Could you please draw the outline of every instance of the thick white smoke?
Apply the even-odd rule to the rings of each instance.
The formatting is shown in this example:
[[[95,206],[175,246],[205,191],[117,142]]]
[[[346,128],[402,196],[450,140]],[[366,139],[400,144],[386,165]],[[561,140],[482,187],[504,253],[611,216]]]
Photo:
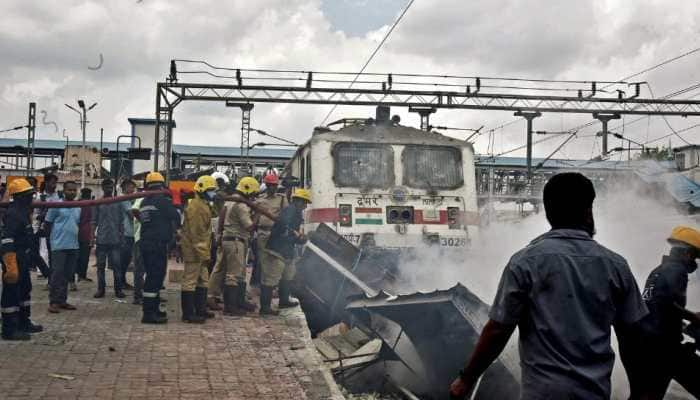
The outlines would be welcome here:
[[[449,288],[460,282],[487,303],[492,303],[501,273],[511,255],[526,245],[530,241],[550,228],[542,211],[515,222],[496,222],[482,228],[478,238],[474,240],[470,249],[460,254],[444,255],[438,249],[425,248],[402,260],[401,269],[405,282],[399,290],[403,293]],[[681,224],[700,227],[697,220],[680,212],[672,203],[652,197],[643,185],[631,183],[610,188],[604,193],[599,192],[594,205],[594,213],[597,231],[595,238],[598,242],[626,258],[641,290],[650,271],[658,265],[663,254],[667,253],[669,247],[665,240],[674,226]],[[688,291],[688,307],[692,310],[700,310],[700,273],[696,272],[690,279]],[[617,365],[613,381],[615,399],[625,399],[627,395],[627,382],[621,367]]]

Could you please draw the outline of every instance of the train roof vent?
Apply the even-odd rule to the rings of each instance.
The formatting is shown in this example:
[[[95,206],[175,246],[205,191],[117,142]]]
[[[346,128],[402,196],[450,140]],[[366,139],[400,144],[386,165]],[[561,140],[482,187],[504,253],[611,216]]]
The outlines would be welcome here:
[[[384,124],[389,124],[390,122],[390,107],[386,106],[377,106],[376,109],[376,116],[375,120],[377,125]]]
[[[312,135],[320,134],[332,131],[330,128],[323,126],[318,126],[314,128]]]

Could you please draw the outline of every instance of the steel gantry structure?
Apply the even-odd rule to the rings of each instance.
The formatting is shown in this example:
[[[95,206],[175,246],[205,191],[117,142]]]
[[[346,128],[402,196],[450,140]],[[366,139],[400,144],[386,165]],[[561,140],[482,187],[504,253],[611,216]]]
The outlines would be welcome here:
[[[683,100],[640,98],[640,83],[589,81],[553,81],[506,78],[465,77],[441,75],[393,74],[368,73],[357,75],[352,81],[344,77],[352,73],[222,68],[213,66],[203,61],[173,60],[170,67],[170,74],[166,81],[157,83],[154,169],[169,171],[172,154],[172,127],[173,111],[182,101],[191,100],[221,102],[231,106],[241,107],[244,113],[241,143],[249,143],[250,110],[255,103],[313,104],[408,107],[412,110],[429,110],[422,119],[424,127],[429,126],[427,115],[437,109],[492,110],[509,111],[528,120],[527,141],[527,170],[530,177],[532,168],[532,120],[544,113],[568,113],[589,114],[603,122],[603,137],[607,135],[605,122],[621,115],[700,116],[700,100]],[[633,86],[636,93],[626,98],[622,90],[605,90],[597,88],[600,83],[607,83],[606,88],[615,85]],[[217,83],[181,82],[177,77],[183,74],[196,74]],[[204,65],[202,70],[178,70],[176,63]],[[503,81],[521,81],[536,82],[539,86],[522,86],[504,85]]]

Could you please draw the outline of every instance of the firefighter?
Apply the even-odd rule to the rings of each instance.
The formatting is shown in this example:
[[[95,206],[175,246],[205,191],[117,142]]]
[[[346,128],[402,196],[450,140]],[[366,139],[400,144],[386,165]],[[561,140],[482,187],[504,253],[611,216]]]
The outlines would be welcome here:
[[[275,286],[279,286],[279,307],[284,308],[298,306],[297,302],[290,300],[290,284],[295,274],[294,260],[295,250],[295,245],[305,243],[307,239],[300,229],[303,219],[303,211],[311,201],[311,194],[307,189],[297,188],[291,196],[291,204],[282,210],[278,219],[273,225],[265,251],[263,261],[262,282],[260,298],[260,315],[278,315],[279,311],[271,309],[272,294]]]
[[[221,258],[215,269],[219,267],[224,274],[224,315],[243,315],[248,311],[253,311],[257,308],[246,300],[246,256],[251,234],[255,229],[251,208],[243,202],[226,202],[219,217],[222,228],[218,241],[222,247]],[[251,200],[259,192],[259,184],[253,177],[242,177],[236,188],[237,194]]]
[[[182,319],[184,322],[203,323],[207,317],[214,317],[207,310],[206,305],[209,276],[208,267],[210,260],[212,210],[210,204],[216,196],[217,184],[213,177],[207,175],[199,177],[194,186],[195,196],[187,205],[185,209],[183,226],[180,234],[182,251],[184,263],[184,273],[181,291]]]
[[[221,301],[221,294],[223,279],[221,264],[217,267],[217,263],[220,264],[222,250],[217,242],[219,223],[219,216],[224,207],[225,200],[224,199],[228,194],[229,180],[228,176],[222,172],[216,171],[211,175],[215,180],[217,185],[216,196],[213,202],[213,209],[211,241],[211,257],[209,267],[210,279],[215,285],[210,284],[208,293],[210,297],[207,300],[208,308],[215,311],[220,311],[224,309],[219,304]]]
[[[34,324],[30,319],[30,313],[31,281],[29,269],[31,265],[31,251],[34,238],[34,234],[30,217],[31,213],[30,207],[34,194],[34,188],[24,179],[19,178],[12,181],[8,186],[8,194],[13,199],[4,215],[1,244],[2,260],[2,293],[1,297],[2,329],[2,340],[30,340],[30,334],[43,331],[42,326]]]
[[[274,174],[269,174],[264,177],[263,182],[266,185],[265,196],[257,200],[256,203],[268,210],[272,215],[279,216],[281,210],[288,206],[287,198],[282,194],[277,193],[279,182],[279,178]],[[262,276],[262,271],[265,260],[265,252],[272,228],[274,224],[273,220],[264,215],[260,214],[257,219],[256,242],[256,261],[258,274]],[[260,281],[253,278],[258,284]]]
[[[143,291],[143,299],[142,303],[143,311],[142,323],[158,324],[167,322],[167,316],[164,312],[160,312],[160,290],[163,284],[167,269],[168,246],[174,235],[175,230],[179,225],[180,217],[170,197],[164,194],[160,194],[144,198],[136,216],[141,223],[140,242],[140,248],[145,270],[145,281]],[[159,172],[151,172],[146,177],[146,190],[161,190],[165,188],[165,180]]]
[[[696,259],[700,258],[700,231],[686,226],[678,226],[673,229],[668,241],[671,247],[668,255],[663,257],[661,265],[651,272],[646,282],[642,296],[650,313],[642,322],[644,353],[634,365],[639,367],[638,375],[632,380],[633,398],[663,399],[671,379],[675,380],[696,398],[700,398],[700,380],[697,375],[700,370],[700,358],[696,355],[694,345],[683,346],[683,320],[700,325],[700,313],[686,310],[688,275],[697,270]],[[635,396],[635,389],[640,389],[641,396]]]

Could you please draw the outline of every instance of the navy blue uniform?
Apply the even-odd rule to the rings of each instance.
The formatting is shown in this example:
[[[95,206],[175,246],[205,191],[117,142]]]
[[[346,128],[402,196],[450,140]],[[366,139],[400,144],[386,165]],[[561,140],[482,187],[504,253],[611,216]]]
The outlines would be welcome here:
[[[2,254],[16,252],[19,280],[15,283],[9,283],[3,280],[2,295],[0,301],[2,316],[3,332],[9,332],[16,328],[23,330],[30,324],[30,305],[32,284],[29,269],[32,264],[31,252],[34,239],[34,234],[31,222],[29,209],[18,205],[13,202],[9,206],[4,216],[2,232],[1,249]],[[3,277],[6,268],[3,262]]]
[[[639,380],[640,384],[646,386],[656,399],[663,399],[671,379],[675,380],[696,397],[700,399],[700,379],[698,375],[700,368],[700,358],[695,353],[695,349],[682,344],[683,315],[681,310],[686,307],[686,296],[689,269],[696,266],[688,266],[686,261],[674,255],[673,249],[671,255],[663,257],[661,265],[651,272],[645,284],[643,296],[650,313],[642,322],[644,337],[644,347],[648,352],[638,359],[641,372]]]
[[[144,198],[139,209],[139,219],[141,223],[140,239],[139,244],[146,274],[143,292],[144,299],[151,298],[158,298],[167,270],[167,247],[174,235],[174,231],[180,222],[180,217],[170,198],[163,194]]]
[[[295,244],[303,243],[296,237],[294,231],[298,232],[303,222],[303,214],[301,210],[292,205],[289,205],[281,211],[278,219],[274,224],[271,230],[270,237],[267,243],[267,248],[280,254],[286,259],[294,259]]]

